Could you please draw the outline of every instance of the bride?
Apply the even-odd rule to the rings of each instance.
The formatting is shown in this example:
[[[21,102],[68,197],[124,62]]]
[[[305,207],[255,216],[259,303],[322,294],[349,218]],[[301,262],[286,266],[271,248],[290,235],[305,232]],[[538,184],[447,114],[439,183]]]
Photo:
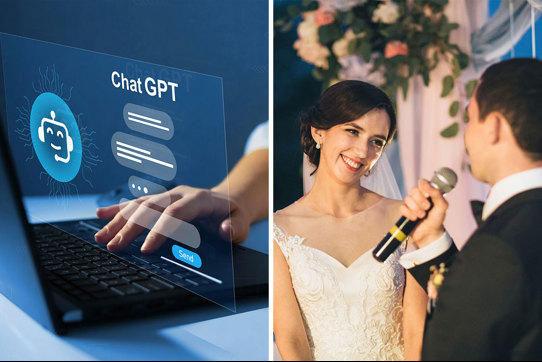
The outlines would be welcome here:
[[[384,197],[360,185],[360,179],[368,180],[384,149],[395,133],[396,123],[393,107],[385,93],[370,84],[359,81],[343,81],[327,89],[321,96],[316,106],[301,117],[302,147],[314,169],[314,186],[304,197],[274,214],[274,331],[277,346],[283,360],[388,360],[419,359],[425,319],[426,295],[423,290],[400,265],[398,261],[406,246],[399,248],[382,264],[372,257],[372,250],[401,215],[399,208],[402,202]]]

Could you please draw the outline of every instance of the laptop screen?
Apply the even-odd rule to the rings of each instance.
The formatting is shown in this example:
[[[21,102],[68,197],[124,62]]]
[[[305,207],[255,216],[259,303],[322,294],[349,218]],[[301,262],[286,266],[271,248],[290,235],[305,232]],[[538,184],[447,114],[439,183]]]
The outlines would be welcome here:
[[[197,73],[6,34],[0,34],[8,135],[28,219],[32,223],[45,223],[93,217],[97,206],[119,205],[117,213],[119,218],[147,231],[151,229],[169,238],[155,254],[165,263],[170,263],[206,281],[206,289],[182,282],[173,275],[167,276],[168,280],[231,310],[235,310],[235,300],[231,244],[215,236],[216,226],[212,222],[181,217],[167,209],[181,205],[182,192],[173,194],[167,191],[180,185],[209,189],[226,178],[228,169],[226,149],[222,79],[216,76]],[[145,231],[133,244],[140,247],[146,235]],[[54,223],[56,227],[63,228],[65,224]]]

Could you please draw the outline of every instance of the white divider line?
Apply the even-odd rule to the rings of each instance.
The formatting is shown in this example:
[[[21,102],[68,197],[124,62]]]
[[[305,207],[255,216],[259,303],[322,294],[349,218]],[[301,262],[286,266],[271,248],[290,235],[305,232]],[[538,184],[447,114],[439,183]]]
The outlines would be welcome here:
[[[168,131],[170,130],[169,128],[157,125],[143,121],[130,117],[128,117],[128,120],[139,123],[144,124],[144,125],[156,128],[170,132]]]
[[[131,116],[143,119],[160,124],[162,123],[161,121],[153,118],[148,117],[135,113],[131,112],[127,112],[128,115]]]
[[[127,144],[119,141],[116,141],[116,144],[122,146],[133,149],[140,152],[150,155],[151,153],[150,151],[146,150],[130,145]]]
[[[117,151],[117,156],[133,161],[138,163],[140,164],[143,162],[139,159],[137,159],[118,152]]]
[[[124,152],[131,155],[147,160],[151,162],[159,164],[169,168],[174,168],[174,165],[167,163],[163,161],[159,160],[143,155],[124,149],[120,147],[117,147],[117,151]]]
[[[223,282],[222,281],[207,275],[188,267],[178,263],[163,256],[161,256],[162,259],[181,267],[193,272],[214,282],[218,284],[223,284]]]

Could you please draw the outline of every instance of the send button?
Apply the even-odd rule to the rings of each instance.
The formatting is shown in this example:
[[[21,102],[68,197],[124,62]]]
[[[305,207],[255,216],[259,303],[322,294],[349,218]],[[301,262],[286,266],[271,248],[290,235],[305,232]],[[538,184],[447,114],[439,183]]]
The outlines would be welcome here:
[[[176,245],[174,245],[172,249],[173,254],[175,258],[192,266],[199,268],[202,266],[202,262],[200,256],[197,254],[193,252],[187,250]]]

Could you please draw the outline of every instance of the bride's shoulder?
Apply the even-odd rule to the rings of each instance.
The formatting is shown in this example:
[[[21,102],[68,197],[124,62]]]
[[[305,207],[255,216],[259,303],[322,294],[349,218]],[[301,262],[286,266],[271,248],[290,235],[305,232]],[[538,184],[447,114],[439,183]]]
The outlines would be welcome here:
[[[283,229],[290,223],[293,218],[299,216],[299,212],[297,202],[295,202],[282,209],[276,211],[273,215],[273,220],[274,224]]]
[[[380,207],[384,213],[391,216],[392,217],[399,216],[400,214],[400,207],[403,203],[403,201],[402,200],[398,200],[382,197],[379,203]]]

